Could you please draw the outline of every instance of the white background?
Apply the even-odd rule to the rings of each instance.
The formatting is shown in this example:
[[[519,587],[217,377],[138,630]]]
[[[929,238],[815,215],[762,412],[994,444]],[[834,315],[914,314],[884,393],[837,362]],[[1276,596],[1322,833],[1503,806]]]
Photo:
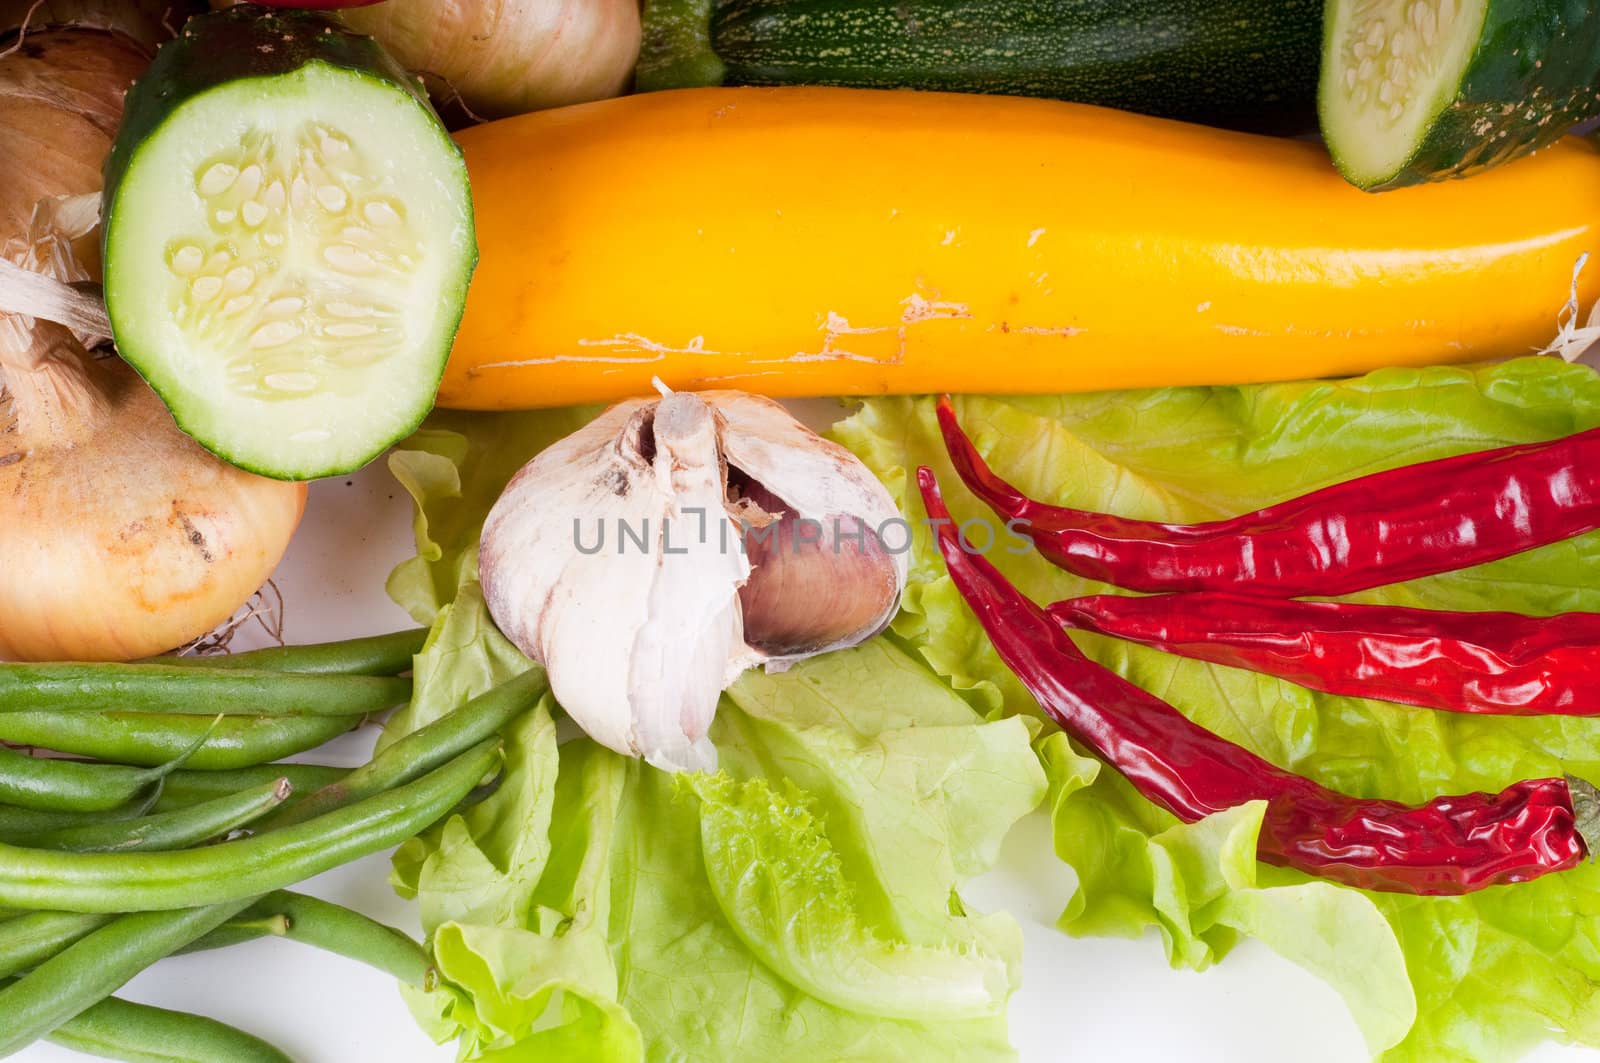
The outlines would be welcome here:
[[[1222,965],[1202,974],[1170,970],[1154,932],[1140,940],[1071,939],[1051,928],[1071,892],[1071,872],[1052,856],[1047,820],[1037,812],[1018,825],[1006,842],[1001,867],[962,891],[978,910],[1007,909],[1023,924],[1026,941],[1024,985],[1011,1004],[1011,1033],[1024,1063],[1084,1061],[1219,1063],[1356,1063],[1368,1059],[1360,1036],[1338,997],[1322,983],[1251,940],[1241,944]],[[170,959],[138,978],[121,994],[128,999],[204,1013],[266,1037],[300,1063],[446,1063],[455,1059],[453,1046],[433,1046],[414,1025],[391,980],[360,965],[286,941],[260,941],[221,952]],[[356,476],[314,485],[307,517],[276,579],[287,603],[284,629],[289,642],[305,642],[393,630],[411,623],[381,592],[392,565],[412,553],[409,501],[380,462]],[[389,890],[387,855],[368,858],[299,887],[419,934],[416,910]],[[365,759],[376,733],[370,728],[325,747],[307,759],[355,764]],[[1600,1063],[1600,1052],[1547,1046],[1528,1058],[1537,1063]],[[85,1058],[51,1045],[37,1045],[12,1058],[25,1063],[64,1063]],[[238,649],[260,641],[259,633],[248,630]]]

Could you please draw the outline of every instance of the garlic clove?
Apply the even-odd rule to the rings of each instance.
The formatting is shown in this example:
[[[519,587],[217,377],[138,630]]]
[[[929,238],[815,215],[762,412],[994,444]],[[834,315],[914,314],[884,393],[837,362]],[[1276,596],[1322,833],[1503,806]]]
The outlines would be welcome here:
[[[908,573],[907,557],[883,544],[900,514],[887,490],[848,449],[815,435],[772,399],[733,391],[700,393],[723,416],[722,446],[744,509],[777,518],[776,528],[758,528],[745,535],[753,572],[741,592],[746,641],[775,665],[860,643],[882,631],[895,615]]]
[[[738,589],[750,573],[748,561],[737,549],[725,549],[725,471],[718,441],[719,421],[712,409],[692,394],[672,394],[656,406],[653,428],[655,472],[672,500],[654,552],[658,567],[648,595],[647,619],[635,638],[630,661],[632,702],[638,750],[654,765],[670,770],[714,769],[715,751],[705,738],[732,660],[746,657]]]
[[[717,441],[717,419],[705,403],[689,395],[622,404],[536,457],[515,476],[487,518],[480,549],[480,575],[491,614],[508,638],[548,669],[555,699],[592,738],[623,754],[642,757],[667,770],[710,769],[716,752],[705,738],[731,661],[745,656],[737,591],[750,569],[740,551],[721,549],[725,474]]]
[[[877,537],[877,528],[853,514],[843,514],[829,520],[806,522],[790,518],[796,509],[753,482],[744,492],[766,512],[784,514],[770,529],[746,532],[747,552],[753,573],[740,592],[747,643],[772,662],[790,661],[858,643],[881,631],[893,614],[900,592],[896,570]]]

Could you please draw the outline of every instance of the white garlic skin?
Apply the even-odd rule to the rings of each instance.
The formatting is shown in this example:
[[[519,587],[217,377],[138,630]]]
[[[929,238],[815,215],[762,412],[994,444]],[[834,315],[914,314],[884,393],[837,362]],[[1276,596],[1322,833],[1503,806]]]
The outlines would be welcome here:
[[[899,514],[887,491],[851,453],[805,429],[775,402],[737,392],[719,391],[624,402],[537,456],[513,477],[485,522],[480,548],[480,576],[491,615],[507,638],[548,669],[553,694],[568,714],[596,741],[622,754],[641,757],[664,770],[711,770],[717,761],[707,734],[722,690],[750,665],[786,666],[790,661],[858,643],[881,631],[895,614],[906,579],[906,558],[883,550],[876,531]],[[775,517],[779,525],[748,558],[741,546],[742,520],[764,523]],[[785,524],[800,517],[814,522],[820,539],[795,552]],[[832,542],[839,528],[861,530],[864,548]],[[729,466],[748,498],[729,500]],[[647,549],[618,533],[624,525],[647,538]],[[752,571],[751,556],[765,567]]]

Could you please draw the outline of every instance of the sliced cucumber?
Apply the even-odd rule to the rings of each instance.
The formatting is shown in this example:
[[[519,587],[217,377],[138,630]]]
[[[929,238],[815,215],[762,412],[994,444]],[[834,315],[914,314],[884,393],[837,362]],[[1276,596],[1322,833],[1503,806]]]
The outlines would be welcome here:
[[[1341,171],[1354,185],[1375,191],[1476,173],[1541,148],[1600,111],[1600,6],[1575,0],[1329,0],[1326,7],[1319,105],[1323,135]]]
[[[280,479],[308,479],[347,472],[364,464],[415,427],[431,408],[476,261],[470,191],[461,155],[412,79],[369,39],[347,32],[326,16],[238,7],[192,20],[128,94],[125,117],[108,164],[105,200],[105,295],[119,350],[163,398],[181,427],[208,449],[239,466]]]

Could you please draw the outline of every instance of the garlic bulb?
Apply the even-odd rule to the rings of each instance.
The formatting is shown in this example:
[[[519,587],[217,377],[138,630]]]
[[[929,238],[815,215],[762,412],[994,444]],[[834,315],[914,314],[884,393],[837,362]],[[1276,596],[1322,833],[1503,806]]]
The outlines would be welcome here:
[[[486,521],[480,545],[480,574],[490,612],[508,638],[548,669],[553,692],[568,714],[600,743],[668,770],[710,770],[717,760],[707,735],[721,691],[747,667],[765,663],[769,668],[858,643],[883,630],[897,609],[908,571],[905,556],[884,548],[879,532],[899,517],[890,495],[852,454],[807,430],[774,401],[740,393],[715,391],[624,402],[532,460],[512,479]]]

